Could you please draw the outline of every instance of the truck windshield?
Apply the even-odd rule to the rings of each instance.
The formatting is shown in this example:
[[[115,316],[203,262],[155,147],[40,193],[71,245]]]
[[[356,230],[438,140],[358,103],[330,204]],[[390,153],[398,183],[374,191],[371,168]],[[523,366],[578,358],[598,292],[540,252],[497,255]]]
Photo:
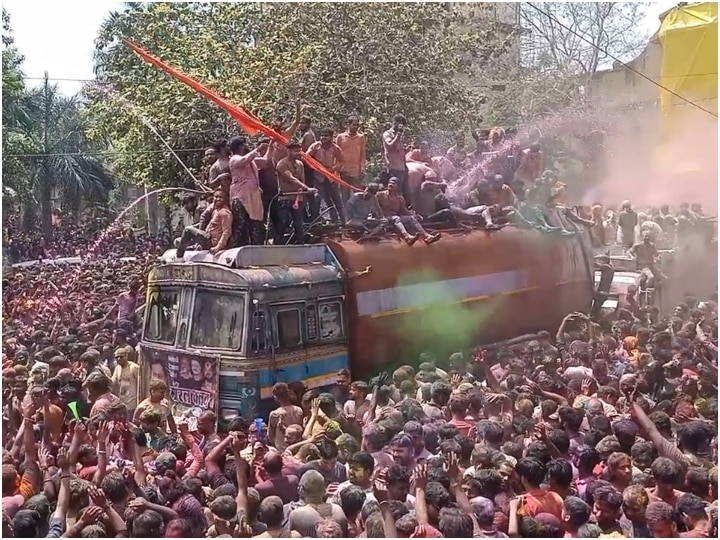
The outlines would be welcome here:
[[[163,343],[174,343],[176,333],[180,294],[179,290],[156,290],[151,292],[150,298],[147,309],[145,336],[146,339]]]
[[[238,350],[242,342],[245,300],[243,295],[221,291],[198,290],[196,294],[190,338],[190,346],[195,347],[225,349]]]

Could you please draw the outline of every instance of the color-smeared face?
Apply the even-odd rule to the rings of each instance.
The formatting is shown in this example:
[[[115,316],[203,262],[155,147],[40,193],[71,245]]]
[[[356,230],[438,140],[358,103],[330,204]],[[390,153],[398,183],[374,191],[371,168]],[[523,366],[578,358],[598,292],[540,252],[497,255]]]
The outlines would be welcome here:
[[[337,463],[337,459],[325,459],[321,458],[319,461],[319,467],[323,470],[327,472],[333,471],[334,468]]]
[[[393,446],[391,450],[395,463],[402,465],[408,465],[411,461],[414,453],[414,449],[409,447]]]
[[[350,379],[347,374],[342,373],[337,375],[336,380],[336,385],[341,388],[349,388],[350,386]]]
[[[349,469],[349,479],[352,483],[356,484],[360,484],[368,480],[370,476],[370,472],[359,464],[350,464]]]
[[[396,482],[398,483],[388,484],[388,495],[390,500],[406,501],[409,490],[409,484],[402,482]]]
[[[204,154],[203,161],[206,165],[211,165],[218,159],[218,155],[217,151],[213,148],[210,148],[206,149]]]
[[[636,496],[637,497],[627,498],[623,501],[623,510],[626,517],[633,522],[644,522],[645,511],[647,505],[640,497]]]
[[[289,446],[298,442],[302,439],[302,431],[299,427],[295,428],[291,426],[285,430],[284,439],[284,443]]]
[[[614,470],[614,474],[617,479],[628,484],[632,478],[632,470],[631,463],[629,459],[623,459]]]
[[[658,538],[672,538],[677,536],[677,526],[674,522],[662,520],[652,524],[649,524],[650,531],[653,537]]]
[[[610,524],[618,519],[619,511],[611,507],[607,503],[600,501],[595,501],[593,509],[594,514],[597,520],[598,524],[602,525],[605,524]]]

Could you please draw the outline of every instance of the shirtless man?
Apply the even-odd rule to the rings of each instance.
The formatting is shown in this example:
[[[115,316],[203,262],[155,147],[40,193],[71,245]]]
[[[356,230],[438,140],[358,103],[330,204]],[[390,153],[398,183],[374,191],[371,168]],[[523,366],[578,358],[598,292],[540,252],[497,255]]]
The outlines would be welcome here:
[[[288,223],[292,222],[294,232],[292,238],[293,243],[300,244],[304,243],[304,196],[291,193],[304,191],[314,195],[317,190],[308,186],[305,182],[305,170],[304,165],[300,158],[301,154],[301,145],[297,143],[291,143],[286,146],[287,156],[277,163],[278,186],[279,190],[278,201],[278,214],[280,225],[276,231],[275,245],[283,244],[283,235]],[[283,195],[283,193],[290,193],[289,195]]]
[[[399,181],[401,192],[406,196],[407,169],[405,163],[405,144],[404,135],[407,122],[406,118],[401,114],[394,115],[392,127],[383,133],[383,143],[386,172],[385,178],[396,177]]]
[[[657,268],[655,263],[658,256],[658,252],[653,242],[651,233],[645,232],[643,236],[643,242],[634,244],[628,251],[628,254],[632,256],[636,261],[638,271],[642,271],[646,268],[652,273],[656,284],[665,279],[663,273]]]
[[[316,159],[331,171],[338,172],[341,170],[343,159],[341,148],[333,142],[334,131],[331,129],[324,129],[321,135],[320,141],[314,142],[307,150],[308,155]],[[315,186],[318,190],[322,198],[330,210],[330,215],[333,222],[345,222],[344,213],[339,184],[338,184],[313,170],[315,181]]]
[[[231,178],[229,162],[230,158],[230,152],[226,140],[222,139],[212,143],[212,149],[214,150],[216,158],[210,167],[208,174],[208,186],[213,189],[222,189],[227,193],[229,193]]]
[[[190,244],[195,243],[199,244],[201,248],[209,250],[212,256],[225,249],[232,232],[232,214],[229,207],[228,195],[224,190],[219,189],[214,192],[212,216],[205,230],[192,226],[185,228],[179,242],[176,254],[177,258],[182,258],[186,249]]]

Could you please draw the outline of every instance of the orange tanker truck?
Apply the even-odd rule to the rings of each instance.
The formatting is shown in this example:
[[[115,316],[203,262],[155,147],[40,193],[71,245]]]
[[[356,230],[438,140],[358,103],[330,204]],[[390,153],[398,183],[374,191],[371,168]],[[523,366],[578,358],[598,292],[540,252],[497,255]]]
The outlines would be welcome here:
[[[544,330],[554,332],[566,314],[574,311],[589,312],[593,298],[593,259],[585,234],[565,236],[507,227],[499,231],[478,230],[444,235],[440,243],[410,247],[394,238],[361,244],[348,239],[301,246],[249,246],[227,250],[214,257],[207,252],[189,252],[179,261],[172,249],[163,256],[164,263],[150,272],[141,354],[147,377],[165,378],[175,408],[211,408],[226,420],[237,415],[252,417],[267,412],[272,405],[272,386],[277,382],[303,382],[309,388],[321,388],[334,384],[338,370],[348,367],[355,378],[365,378],[380,369],[402,361],[416,361],[419,351],[450,352]]]

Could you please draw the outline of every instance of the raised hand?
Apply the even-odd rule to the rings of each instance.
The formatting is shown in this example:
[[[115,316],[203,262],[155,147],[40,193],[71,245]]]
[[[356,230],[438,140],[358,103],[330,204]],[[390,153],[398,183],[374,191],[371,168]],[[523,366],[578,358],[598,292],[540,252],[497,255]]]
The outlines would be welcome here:
[[[389,497],[387,486],[387,469],[382,469],[377,475],[373,483],[373,492],[376,499],[379,502],[387,501]]]
[[[105,495],[103,491],[94,484],[90,484],[88,488],[88,493],[93,504],[96,506],[104,509],[108,506],[108,502]]]
[[[57,457],[57,466],[64,472],[69,472],[70,468],[70,464],[68,458],[68,450],[66,447],[62,447],[58,450]]]
[[[90,506],[85,510],[80,518],[80,522],[85,526],[86,526],[98,523],[101,519],[104,513],[103,509],[97,506]]]
[[[423,463],[416,466],[414,470],[414,481],[416,489],[420,489],[424,490],[427,484],[427,464]]]
[[[147,502],[144,498],[138,497],[131,500],[128,504],[128,508],[137,511],[139,514],[147,508]]]
[[[109,426],[109,422],[105,421],[100,421],[98,429],[98,442],[107,442],[110,432]]]
[[[444,469],[448,475],[451,481],[460,479],[459,459],[456,453],[453,452],[448,456],[447,461],[444,465]]]

